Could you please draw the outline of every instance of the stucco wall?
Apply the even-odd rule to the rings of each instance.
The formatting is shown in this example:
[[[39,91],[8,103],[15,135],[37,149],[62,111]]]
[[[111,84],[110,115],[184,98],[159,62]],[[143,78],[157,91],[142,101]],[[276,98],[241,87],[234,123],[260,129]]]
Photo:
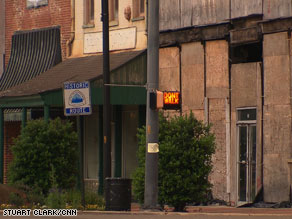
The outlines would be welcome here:
[[[262,159],[261,134],[262,126],[261,122],[262,110],[262,89],[261,82],[262,84],[261,75],[261,63],[244,63],[232,65],[231,70],[231,137],[231,154],[230,158],[231,168],[231,199],[232,203],[237,203],[238,199],[238,183],[239,185],[238,176],[238,165],[237,160],[239,152],[238,144],[237,127],[237,108],[256,107],[257,111],[257,115],[256,132],[257,132],[256,139],[257,146],[256,151],[256,192],[259,192],[262,186],[261,175],[262,171]]]
[[[289,45],[288,34],[287,32],[264,35],[263,51],[264,61],[264,93],[265,97],[264,106],[264,158],[263,162],[264,174],[264,201],[270,202],[289,201],[289,196],[288,165],[287,161],[291,154],[291,106],[290,93],[291,85]]]
[[[160,61],[159,90],[180,90],[180,84],[181,82],[182,105],[182,113],[188,113],[191,109],[198,120],[207,121],[212,124],[212,131],[216,137],[216,152],[213,157],[214,168],[210,177],[210,180],[213,185],[213,198],[229,201],[226,184],[227,184],[226,147],[226,125],[227,121],[226,114],[226,110],[229,110],[228,104],[226,107],[226,101],[229,96],[229,81],[228,58],[228,43],[223,40],[206,42],[205,46],[199,42],[190,43],[186,44],[182,44],[181,48],[177,47],[172,47],[160,49]],[[176,111],[165,111],[169,115],[180,114]],[[209,100],[206,109],[205,99]]]
[[[73,56],[80,56],[84,55],[84,33],[93,33],[102,32],[101,11],[101,1],[95,0],[94,5],[94,26],[89,28],[84,27],[84,6],[83,1],[76,1],[75,12],[75,39],[73,47]],[[131,27],[136,27],[136,49],[144,49],[147,47],[146,24],[146,18],[140,20],[136,20],[136,21],[132,19],[133,15],[133,9],[132,0],[119,0],[119,12],[118,21],[117,25],[110,25],[110,31],[113,30],[123,29]],[[132,15],[130,21],[127,20],[124,15],[124,11],[127,6],[131,8]],[[146,10],[146,6],[145,9]]]
[[[210,41],[206,42],[206,91],[207,97],[209,101],[208,107],[209,121],[212,125],[212,131],[214,132],[216,139],[216,151],[213,157],[213,162],[214,164],[213,171],[210,177],[210,182],[214,185],[212,190],[214,198],[222,200],[228,201],[229,198],[227,192],[227,173],[226,158],[227,160],[226,151],[226,124],[227,120],[226,115],[227,106],[226,104],[226,100],[229,96],[229,77],[228,54],[228,42],[223,40],[219,40],[217,41]]]

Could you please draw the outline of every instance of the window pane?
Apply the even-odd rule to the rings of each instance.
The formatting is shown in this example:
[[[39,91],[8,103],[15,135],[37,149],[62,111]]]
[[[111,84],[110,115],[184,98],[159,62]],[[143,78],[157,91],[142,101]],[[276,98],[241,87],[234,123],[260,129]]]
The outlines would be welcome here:
[[[118,16],[119,4],[119,0],[115,0],[115,17],[114,15],[115,20],[118,20]]]
[[[90,20],[92,20],[93,22],[94,18],[94,0],[91,0],[90,5]]]
[[[48,5],[48,0],[27,0],[27,7],[29,8],[40,7],[38,6]]]
[[[246,187],[247,183],[246,178],[246,165],[244,164],[240,164],[239,171],[240,176],[239,177],[239,201],[246,201]]]
[[[145,1],[144,0],[140,0],[140,13],[143,14],[144,14],[145,9],[144,6],[145,8],[144,3]]]
[[[251,156],[250,160],[251,164],[251,178],[252,176],[251,185],[251,200],[252,202],[255,198],[256,194],[256,126],[251,126],[250,129],[250,144]]]
[[[238,120],[241,121],[256,120],[256,109],[248,109],[244,110],[238,110]]]
[[[240,162],[243,162],[247,160],[247,127],[245,126],[241,126],[243,127],[239,127],[239,148],[240,152],[239,159]]]

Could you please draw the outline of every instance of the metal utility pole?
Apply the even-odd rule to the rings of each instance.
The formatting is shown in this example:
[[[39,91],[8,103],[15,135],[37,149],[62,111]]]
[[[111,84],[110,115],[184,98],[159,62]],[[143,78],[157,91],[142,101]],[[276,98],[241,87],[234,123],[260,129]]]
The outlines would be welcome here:
[[[111,176],[111,116],[110,95],[110,87],[105,85],[110,83],[110,74],[109,43],[109,23],[108,4],[108,0],[102,0],[102,11],[103,33],[103,120],[103,159],[103,173],[104,179]]]
[[[145,182],[144,205],[144,209],[156,209],[158,205],[158,147],[158,134],[159,130],[158,115],[158,111],[150,109],[150,92],[156,91],[158,89],[159,77],[159,0],[148,0],[148,39],[147,62],[147,93],[146,122],[146,153],[145,176]]]

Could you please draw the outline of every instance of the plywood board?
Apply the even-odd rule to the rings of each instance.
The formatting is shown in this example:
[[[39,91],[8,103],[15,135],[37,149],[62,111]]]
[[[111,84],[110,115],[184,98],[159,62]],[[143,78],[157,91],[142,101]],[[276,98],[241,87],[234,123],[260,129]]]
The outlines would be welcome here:
[[[179,91],[180,89],[180,61],[179,48],[177,47],[171,47],[169,48],[164,48],[159,50],[159,58],[160,56],[159,63],[159,89],[163,91],[166,90],[175,91]]]
[[[203,46],[199,41],[194,43],[182,44],[181,57],[182,73],[181,77],[182,83],[182,108],[183,112],[187,112],[191,110],[194,112],[199,112],[198,115],[201,121],[204,119],[204,50]]]
[[[229,75],[228,52],[228,43],[223,40],[218,41],[208,41],[206,44],[206,84],[207,90],[206,90],[208,98],[224,98],[228,96],[229,92]]]
[[[110,45],[110,51],[116,50],[129,49],[134,49],[136,46],[136,27],[130,27],[132,28],[127,28],[115,30],[110,31],[109,35]],[[84,36],[84,53],[93,53],[102,52],[102,43],[103,39],[102,32],[97,32],[95,33],[85,33]]]
[[[290,71],[289,45],[288,37],[288,33],[278,33],[276,34],[270,34],[264,36],[264,70],[265,76],[264,83],[265,105],[286,105],[290,104],[290,88],[291,84],[290,79],[291,78]]]
[[[257,78],[260,77],[261,68],[259,64],[260,63],[245,63],[243,64],[238,64],[232,65],[231,70],[231,106],[233,111],[234,111],[239,107],[257,107],[257,100],[261,98],[261,93],[257,92],[261,90],[257,88]]]
[[[254,14],[263,14],[262,5],[262,0],[232,0],[231,3],[231,18],[236,18],[243,17]]]

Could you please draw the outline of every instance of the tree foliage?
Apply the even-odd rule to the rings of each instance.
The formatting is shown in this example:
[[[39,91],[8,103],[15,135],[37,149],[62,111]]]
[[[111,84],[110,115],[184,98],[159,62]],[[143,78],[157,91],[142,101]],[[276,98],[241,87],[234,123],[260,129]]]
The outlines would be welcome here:
[[[164,117],[161,113],[159,117],[159,191],[159,202],[161,205],[168,204],[174,207],[176,211],[183,211],[187,203],[198,203],[204,201],[212,185],[208,182],[208,176],[212,169],[212,155],[215,151],[215,137],[210,131],[210,127],[197,120],[192,112],[188,115],[170,118]],[[138,130],[139,148],[138,155],[139,163],[138,167],[133,175],[133,190],[136,198],[142,203],[144,202],[144,185],[145,167],[146,133],[145,127]]]
[[[35,188],[40,188],[44,194],[47,194],[52,185],[52,174],[59,188],[73,188],[76,182],[77,166],[77,154],[78,138],[76,132],[73,130],[72,123],[57,118],[48,123],[43,120],[33,120],[28,122],[25,128],[23,128],[20,136],[15,139],[15,143],[12,148],[13,160],[9,167],[8,178],[9,183],[14,184],[20,184]]]

